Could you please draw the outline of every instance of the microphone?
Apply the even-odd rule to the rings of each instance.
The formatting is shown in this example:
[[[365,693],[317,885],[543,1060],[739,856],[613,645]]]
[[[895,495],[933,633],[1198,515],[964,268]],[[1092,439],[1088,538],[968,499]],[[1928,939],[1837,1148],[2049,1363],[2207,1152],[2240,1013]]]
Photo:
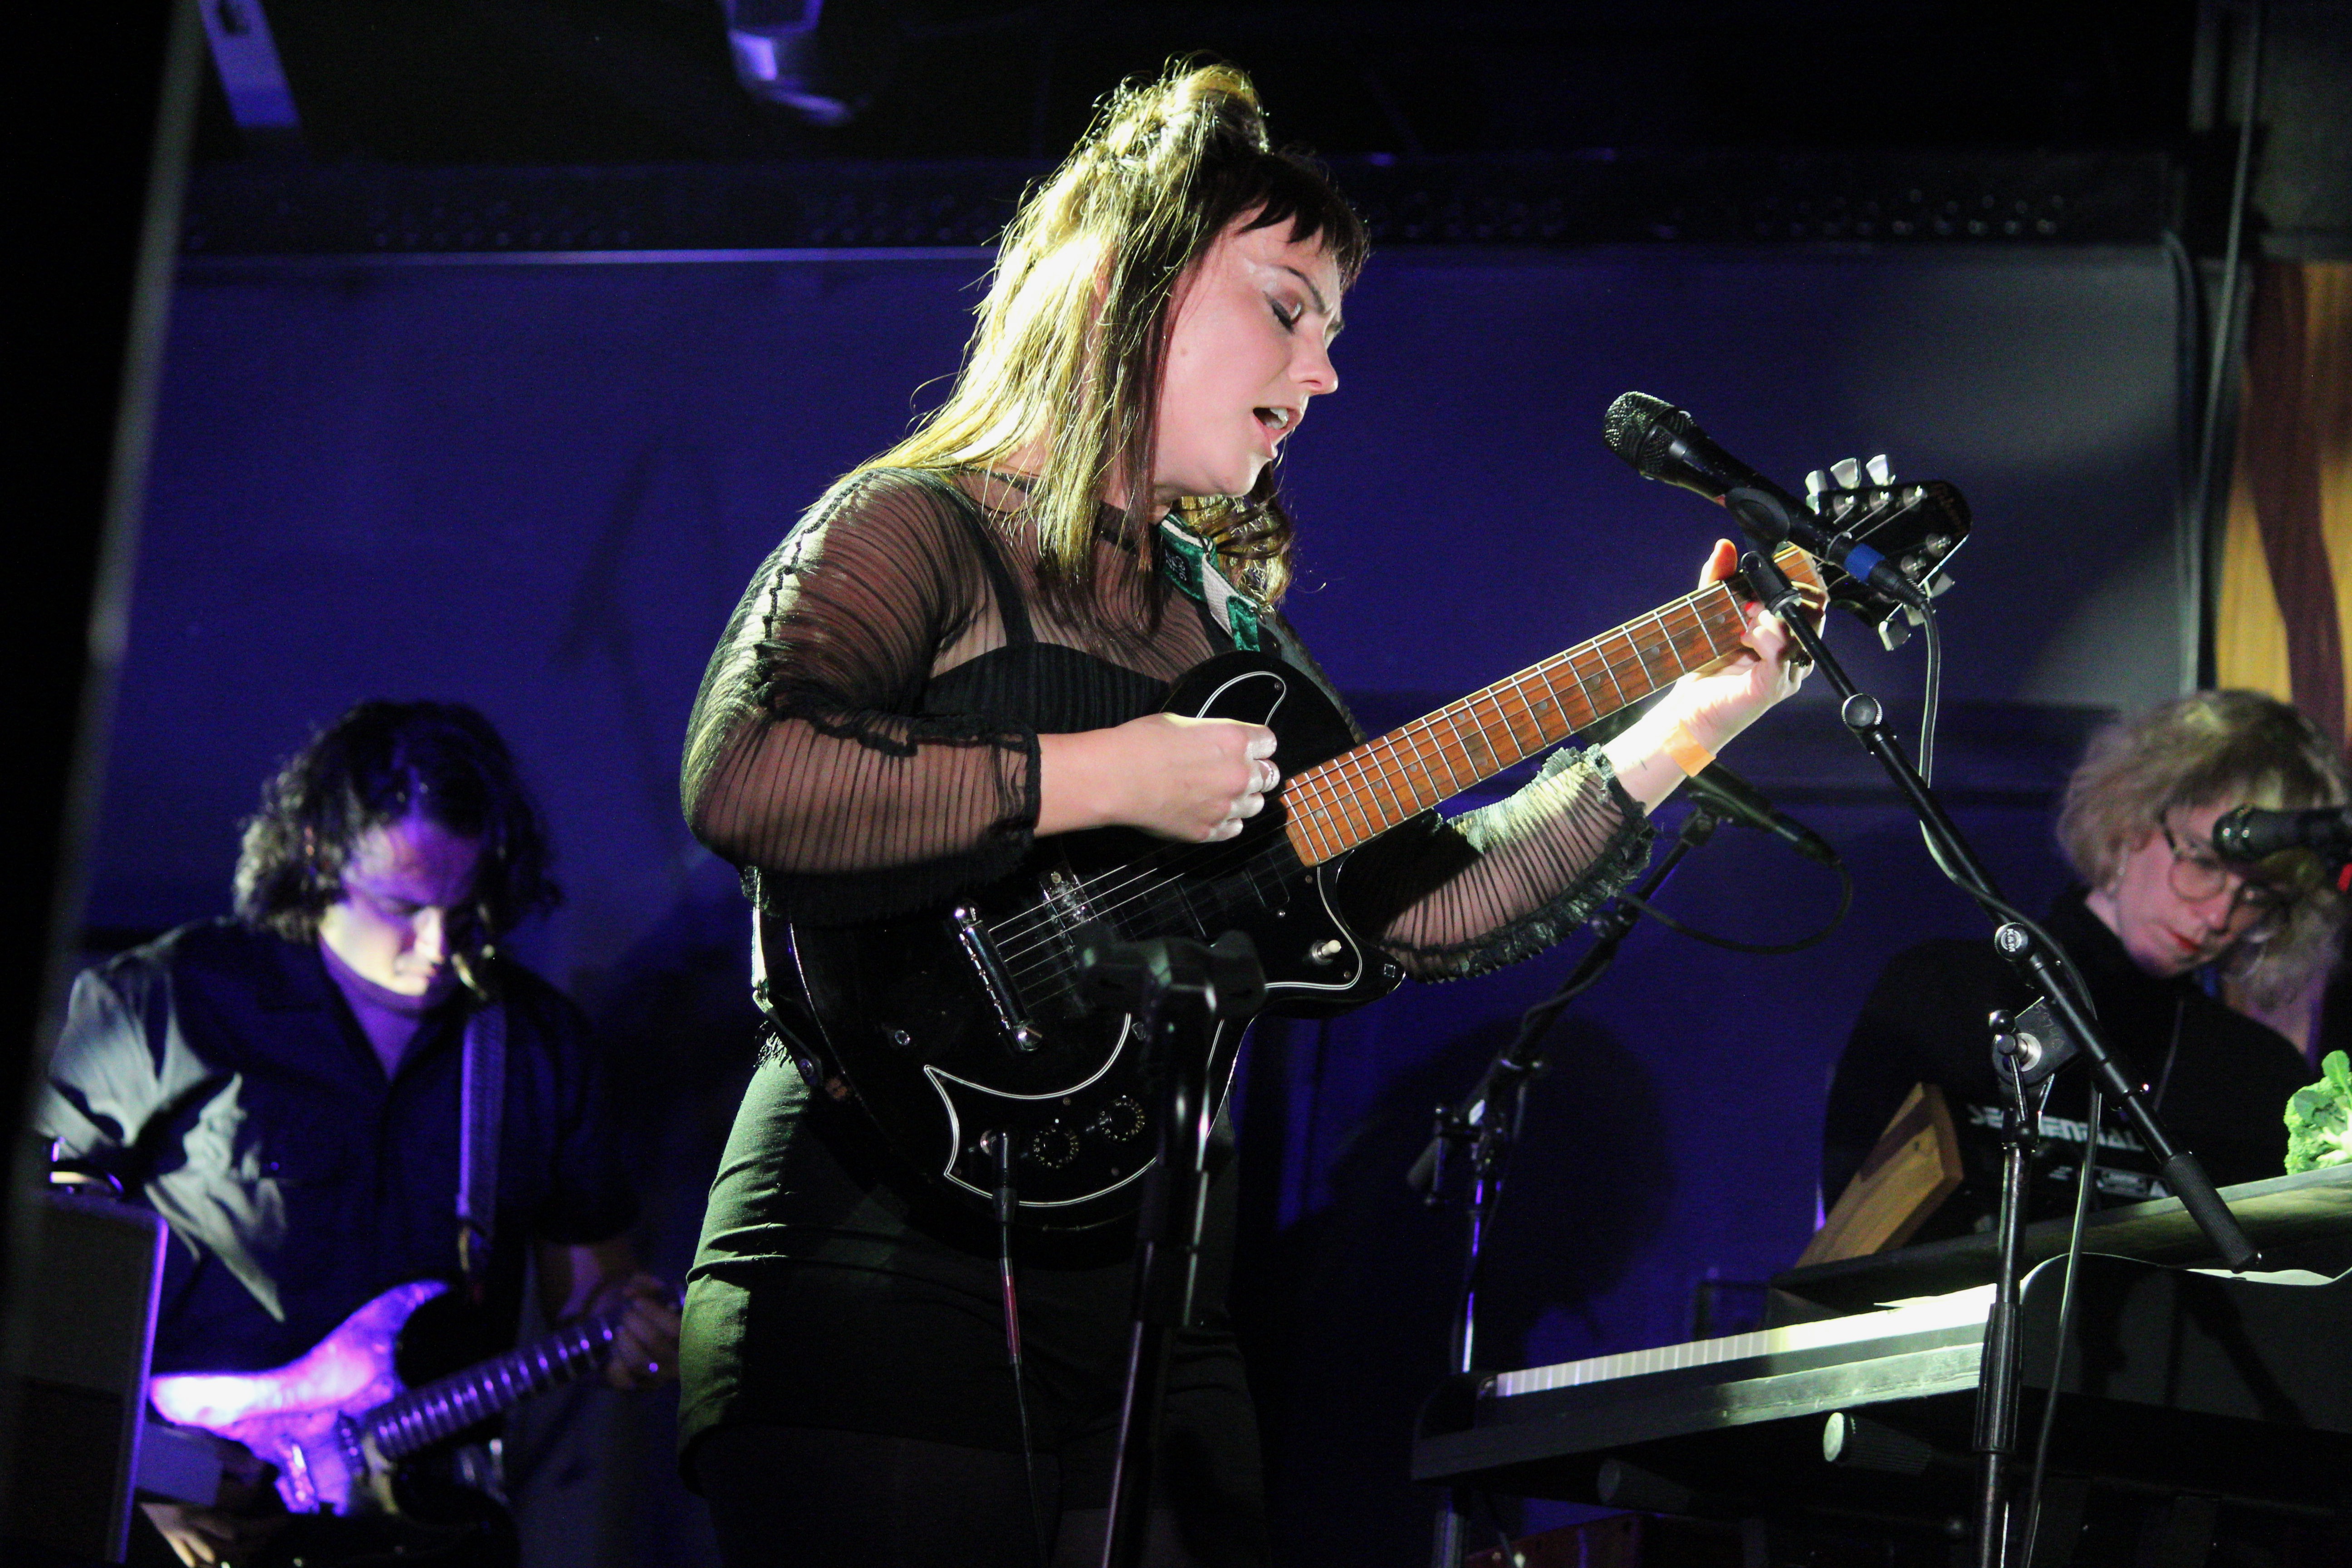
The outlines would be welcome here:
[[[1926,595],[1879,552],[1843,532],[1830,532],[1811,509],[1718,447],[1699,426],[1689,413],[1646,394],[1628,391],[1614,401],[1604,416],[1603,437],[1609,447],[1647,479],[1680,486],[1725,506],[1760,545],[1790,542],[1902,605],[1925,608]]]
[[[2221,859],[2242,864],[2256,862],[2285,850],[2305,848],[2339,862],[2352,860],[2352,805],[2326,806],[2297,810],[2272,810],[2242,805],[2225,813],[2216,821],[2210,837],[2213,848]]]
[[[1718,816],[1740,826],[1769,832],[1806,858],[1824,865],[1837,865],[1839,858],[1834,848],[1816,833],[1776,809],[1760,791],[1717,761],[1685,781],[1685,787]]]

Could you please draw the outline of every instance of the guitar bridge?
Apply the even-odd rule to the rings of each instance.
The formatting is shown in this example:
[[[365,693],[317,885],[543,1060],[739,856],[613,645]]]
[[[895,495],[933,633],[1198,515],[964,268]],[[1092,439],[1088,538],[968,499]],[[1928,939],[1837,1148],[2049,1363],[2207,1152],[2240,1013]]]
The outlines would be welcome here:
[[[1044,1043],[1043,1036],[1029,1023],[986,929],[977,911],[969,905],[954,908],[950,916],[959,942],[976,970],[1002,1026],[1016,1050],[1026,1053],[1039,1048]]]

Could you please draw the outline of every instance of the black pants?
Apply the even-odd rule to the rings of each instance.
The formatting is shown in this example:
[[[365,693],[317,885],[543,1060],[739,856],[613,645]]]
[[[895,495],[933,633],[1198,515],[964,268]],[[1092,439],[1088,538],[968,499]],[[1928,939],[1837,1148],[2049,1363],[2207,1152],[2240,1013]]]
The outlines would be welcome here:
[[[781,1067],[756,1074],[712,1199],[687,1302],[681,1357],[686,1469],[710,1504],[728,1568],[881,1563],[898,1568],[1039,1568],[1041,1550],[1021,1460],[992,1226],[982,1216],[935,1205],[862,1117],[810,1099],[796,1073]],[[1016,1237],[1026,1402],[1048,1563],[1090,1563],[1100,1556],[1135,1290],[1130,1229]],[[1249,1568],[1269,1563],[1256,1426],[1241,1359],[1222,1310],[1234,1227],[1231,1162],[1212,1191],[1198,1294],[1202,1325],[1171,1344],[1162,1437],[1154,1468],[1155,1564]]]
[[[1100,1561],[1115,1457],[1116,1428],[1095,1430],[1036,1458],[1034,1513],[1019,1454],[925,1440],[803,1427],[730,1424],[698,1439],[689,1458],[698,1488],[709,1504],[726,1568],[825,1568],[850,1563],[900,1568],[1088,1568]],[[1255,1568],[1271,1563],[1254,1419],[1237,1379],[1172,1383],[1155,1469],[1146,1561],[1153,1568]]]

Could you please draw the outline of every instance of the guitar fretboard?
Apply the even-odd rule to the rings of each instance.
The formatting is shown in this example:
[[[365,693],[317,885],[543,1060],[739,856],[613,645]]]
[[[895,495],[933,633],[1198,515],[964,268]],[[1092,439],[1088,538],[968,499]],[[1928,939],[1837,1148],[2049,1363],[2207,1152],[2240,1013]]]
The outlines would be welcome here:
[[[601,1363],[617,1331],[616,1319],[599,1316],[455,1374],[407,1391],[367,1414],[362,1422],[386,1459],[399,1459],[526,1399],[586,1374]]]
[[[1745,629],[1735,585],[1716,584],[1528,668],[1294,777],[1282,789],[1289,843],[1304,865],[1326,862],[1671,682],[1738,649]],[[1786,547],[1775,557],[1794,580],[1819,584],[1808,556]]]

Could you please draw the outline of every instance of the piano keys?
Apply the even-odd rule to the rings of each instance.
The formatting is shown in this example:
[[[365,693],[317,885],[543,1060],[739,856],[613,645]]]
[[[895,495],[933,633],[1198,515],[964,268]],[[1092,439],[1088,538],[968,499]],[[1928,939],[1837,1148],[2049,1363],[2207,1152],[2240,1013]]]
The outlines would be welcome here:
[[[1972,1284],[1720,1338],[1449,1381],[1427,1406],[1412,1464],[1415,1479],[1655,1511],[1729,1518],[1791,1510],[1868,1520],[1948,1536],[1966,1512],[1974,1400],[1990,1284]],[[2352,1280],[2300,1269],[2235,1278],[2086,1252],[2053,1443],[2053,1473],[2152,1495],[2193,1493],[2260,1512],[2318,1521],[2352,1510]],[[2352,1171],[2336,1169],[2229,1191],[2242,1215],[2269,1208],[2307,1242],[2352,1215]],[[2027,1433],[2051,1383],[2063,1258],[2035,1267],[2023,1290]],[[2165,1218],[2166,1201],[2109,1213],[2102,1238],[2179,1252],[2188,1245]],[[1899,1254],[1871,1260],[1881,1290],[1898,1290],[1906,1279]],[[1845,1417],[1838,1462],[1823,1457],[1832,1417]],[[1939,1255],[1927,1277],[1948,1282],[1953,1266]],[[1850,1291],[1857,1271],[1846,1269],[1829,1294]],[[2270,1247],[2260,1218],[2248,1227]]]

